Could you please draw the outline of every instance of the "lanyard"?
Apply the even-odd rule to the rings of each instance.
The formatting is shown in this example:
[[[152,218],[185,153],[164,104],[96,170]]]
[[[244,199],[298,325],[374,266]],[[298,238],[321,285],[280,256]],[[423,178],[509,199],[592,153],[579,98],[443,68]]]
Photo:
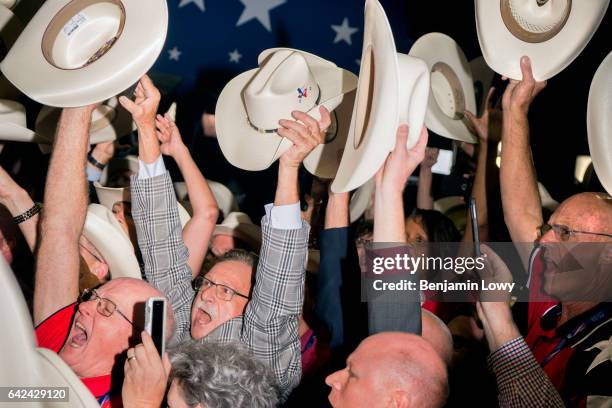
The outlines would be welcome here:
[[[609,317],[612,309],[612,305],[608,305],[608,306],[600,310],[594,314],[584,322],[579,324],[573,329],[568,332],[559,342],[555,348],[542,360],[541,366],[543,367],[548,363],[560,352],[565,348],[573,346],[581,337],[581,335],[586,335],[590,330]]]

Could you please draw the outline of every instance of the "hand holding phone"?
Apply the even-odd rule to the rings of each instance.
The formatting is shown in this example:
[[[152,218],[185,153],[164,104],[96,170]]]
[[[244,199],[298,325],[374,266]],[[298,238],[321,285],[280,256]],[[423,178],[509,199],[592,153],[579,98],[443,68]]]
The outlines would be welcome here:
[[[145,316],[145,330],[151,337],[161,357],[165,351],[165,331],[166,309],[167,307],[165,298],[157,297],[151,297],[146,301]]]

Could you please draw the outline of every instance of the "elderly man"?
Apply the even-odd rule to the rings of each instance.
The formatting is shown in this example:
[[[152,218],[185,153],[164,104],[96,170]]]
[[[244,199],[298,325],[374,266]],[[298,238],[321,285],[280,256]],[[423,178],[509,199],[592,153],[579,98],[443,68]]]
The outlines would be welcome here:
[[[612,308],[604,300],[610,297],[609,253],[612,242],[612,199],[605,193],[584,193],[569,198],[558,207],[546,224],[543,220],[536,176],[531,154],[527,113],[532,100],[546,85],[534,80],[529,59],[525,56],[521,59],[522,81],[510,81],[503,97],[503,146],[501,160],[501,186],[504,217],[513,241],[519,244],[523,259],[530,271],[530,296],[532,301],[529,306],[527,344],[567,404],[583,404],[589,396],[610,396],[609,378],[612,374],[612,365],[609,361],[595,370],[590,366],[598,352],[594,347],[612,336]],[[500,346],[496,353],[510,353],[525,344],[521,337]],[[510,387],[515,375],[505,375],[506,386]],[[529,244],[538,241],[536,248]],[[537,301],[542,299],[548,297],[548,302]],[[590,263],[592,267],[583,267]]]
[[[135,322],[143,320],[136,312],[148,297],[163,295],[144,281],[133,279],[116,279],[82,295],[77,302],[79,270],[79,240],[84,224],[87,207],[87,196],[85,170],[88,136],[93,106],[65,109],[61,117],[53,154],[50,163],[45,193],[45,206],[42,213],[40,243],[36,268],[34,302],[34,319],[39,346],[58,352],[60,356],[76,373],[99,401],[102,407],[121,407],[122,364],[127,348],[138,340],[142,327]],[[172,322],[170,318],[168,328],[171,333]]]
[[[299,382],[301,372],[298,321],[303,302],[304,268],[306,263],[309,226],[301,220],[297,182],[298,170],[302,161],[323,139],[323,130],[331,122],[328,110],[321,109],[322,121],[318,122],[302,112],[293,112],[295,120],[281,120],[279,134],[295,143],[280,159],[278,183],[274,204],[266,205],[266,214],[262,220],[263,243],[255,283],[251,289],[252,273],[256,260],[246,252],[232,251],[217,263],[204,278],[198,281],[196,294],[191,287],[191,271],[186,263],[187,251],[181,237],[179,220],[171,180],[163,165],[159,144],[154,132],[154,121],[161,94],[146,76],[139,85],[144,97],[133,102],[122,98],[121,102],[132,114],[139,127],[150,128],[149,133],[140,133],[139,146],[140,160],[146,165],[132,181],[132,209],[144,262],[146,278],[170,298],[176,314],[178,340],[191,331],[192,338],[211,341],[244,343],[253,354],[273,371],[283,400]],[[143,170],[153,177],[143,180]]]

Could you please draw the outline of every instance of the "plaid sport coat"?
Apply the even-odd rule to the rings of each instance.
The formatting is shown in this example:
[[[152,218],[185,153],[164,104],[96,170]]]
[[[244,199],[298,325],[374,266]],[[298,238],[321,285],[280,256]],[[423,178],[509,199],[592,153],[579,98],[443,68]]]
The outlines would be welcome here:
[[[304,279],[308,248],[309,225],[302,221],[301,229],[285,230],[272,228],[270,220],[265,215],[262,219],[262,244],[252,297],[247,305],[244,315],[227,321],[200,341],[234,342],[238,341],[244,343],[258,359],[270,367],[278,383],[281,400],[285,400],[293,389],[298,385],[301,377],[301,350],[298,329],[298,319],[302,309],[304,297]],[[191,284],[191,271],[187,264],[188,251],[182,240],[182,232],[171,177],[167,173],[161,176],[144,179],[133,177],[131,185],[132,213],[137,232],[139,246],[143,257],[145,274],[149,282],[165,294],[171,302],[175,317],[174,343],[190,335],[190,323],[191,307],[195,294]]]

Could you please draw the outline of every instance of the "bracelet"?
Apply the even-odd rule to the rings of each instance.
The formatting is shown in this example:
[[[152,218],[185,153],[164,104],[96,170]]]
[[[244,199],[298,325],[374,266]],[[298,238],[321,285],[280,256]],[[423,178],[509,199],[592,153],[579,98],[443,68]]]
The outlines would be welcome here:
[[[90,164],[102,171],[105,167],[106,166],[96,160],[91,154],[90,152],[87,156],[87,159]]]
[[[35,203],[32,207],[23,213],[13,218],[13,220],[16,224],[20,224],[28,220],[40,212],[42,208],[40,204],[39,203]]]

